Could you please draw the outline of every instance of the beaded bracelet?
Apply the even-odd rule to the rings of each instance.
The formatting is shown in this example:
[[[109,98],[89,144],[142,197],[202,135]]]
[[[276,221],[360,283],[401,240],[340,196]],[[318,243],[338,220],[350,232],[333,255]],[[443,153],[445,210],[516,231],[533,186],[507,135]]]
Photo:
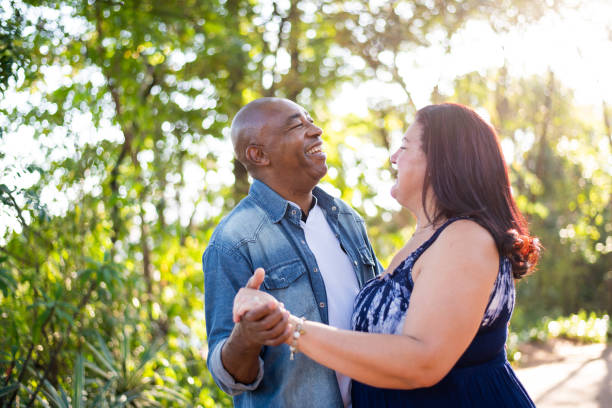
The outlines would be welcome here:
[[[296,324],[295,329],[292,336],[292,342],[290,346],[290,360],[294,360],[294,355],[298,352],[297,348],[298,344],[298,341],[301,335],[305,333],[305,332],[304,328],[303,330],[304,318],[298,318],[299,320]]]

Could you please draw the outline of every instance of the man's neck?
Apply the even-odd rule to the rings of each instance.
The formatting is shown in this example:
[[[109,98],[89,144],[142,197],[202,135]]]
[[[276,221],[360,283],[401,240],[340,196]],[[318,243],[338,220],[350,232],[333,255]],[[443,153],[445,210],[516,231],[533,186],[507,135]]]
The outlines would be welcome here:
[[[259,179],[266,185],[286,200],[290,201],[298,205],[304,214],[307,216],[311,207],[313,199],[312,191],[316,185],[312,186],[309,190],[296,190],[292,188],[273,183],[270,183],[265,180]]]
[[[298,205],[302,211],[305,216],[307,216],[312,206],[313,198],[312,191],[308,192],[310,193],[297,195],[296,194],[290,195],[285,195],[281,194],[285,199],[294,203]]]

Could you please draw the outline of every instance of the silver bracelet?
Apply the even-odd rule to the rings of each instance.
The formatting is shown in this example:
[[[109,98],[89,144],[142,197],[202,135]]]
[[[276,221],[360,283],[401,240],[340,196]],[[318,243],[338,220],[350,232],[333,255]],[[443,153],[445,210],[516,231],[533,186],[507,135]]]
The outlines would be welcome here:
[[[305,333],[305,330],[303,329],[304,319],[305,318],[301,317],[295,327],[294,331],[292,335],[292,342],[290,345],[290,360],[294,360],[294,356],[298,351],[297,349],[298,345],[298,341],[301,335]]]

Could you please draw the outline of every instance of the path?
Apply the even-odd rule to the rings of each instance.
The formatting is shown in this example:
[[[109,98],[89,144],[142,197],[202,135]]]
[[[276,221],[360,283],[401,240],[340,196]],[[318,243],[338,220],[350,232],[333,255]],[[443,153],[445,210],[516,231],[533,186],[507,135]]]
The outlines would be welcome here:
[[[525,362],[516,371],[519,378],[535,402],[538,408],[569,407],[578,408],[612,408],[612,344],[577,345],[566,341],[559,341],[551,345],[527,345],[522,348]]]

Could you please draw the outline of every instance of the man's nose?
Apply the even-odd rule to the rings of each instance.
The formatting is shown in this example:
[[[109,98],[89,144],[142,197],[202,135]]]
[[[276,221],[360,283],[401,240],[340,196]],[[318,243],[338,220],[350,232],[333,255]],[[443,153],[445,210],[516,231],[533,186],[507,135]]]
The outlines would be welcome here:
[[[309,137],[319,137],[323,132],[321,128],[314,124],[311,124],[310,127],[308,134]]]

